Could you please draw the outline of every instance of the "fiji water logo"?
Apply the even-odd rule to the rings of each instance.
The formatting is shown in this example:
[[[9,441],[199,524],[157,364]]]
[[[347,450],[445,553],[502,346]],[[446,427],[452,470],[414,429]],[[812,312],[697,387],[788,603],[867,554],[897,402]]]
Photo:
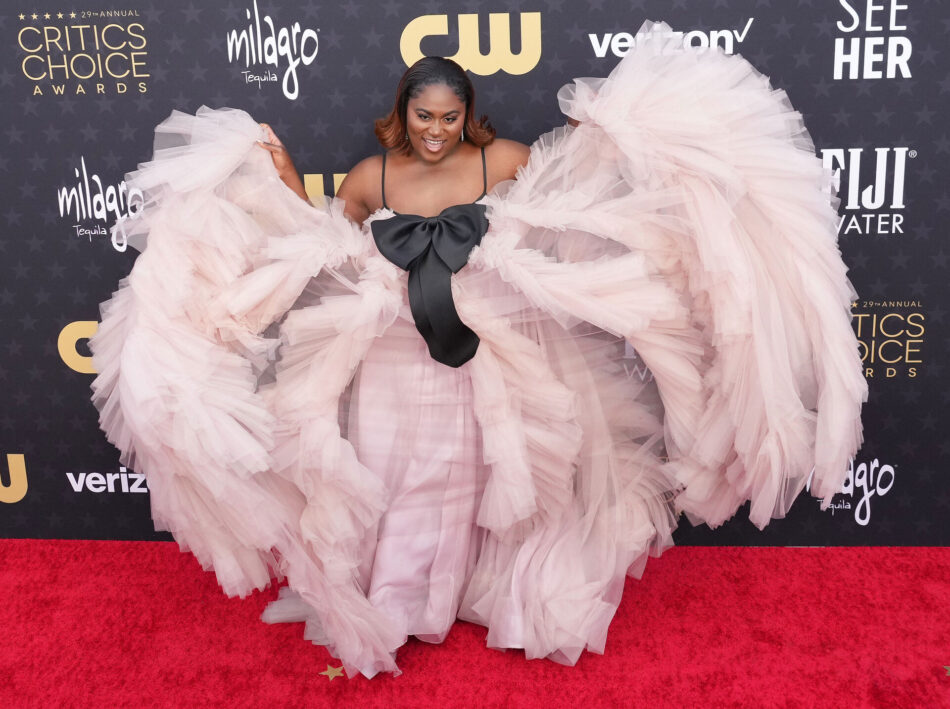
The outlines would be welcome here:
[[[316,30],[301,27],[298,21],[288,27],[276,27],[270,15],[259,16],[257,0],[253,1],[253,20],[251,9],[246,9],[246,17],[249,22],[245,29],[228,31],[226,38],[229,63],[242,62],[247,69],[242,72],[246,83],[257,83],[259,89],[262,82],[277,80],[276,72],[283,68],[282,89],[286,98],[293,100],[299,96],[299,83],[297,70],[300,65],[309,66],[316,59],[319,49],[319,38]],[[253,73],[252,67],[263,67],[263,73]]]
[[[108,232],[106,225],[114,219],[117,228],[113,230],[111,238],[112,245],[117,251],[124,252],[128,246],[123,226],[126,219],[137,217],[144,207],[144,194],[137,188],[128,186],[124,180],[115,185],[105,184],[97,173],[89,174],[83,155],[80,157],[80,166],[74,169],[76,184],[61,187],[56,191],[60,218],[69,218],[77,222],[72,225],[76,236],[92,241],[93,237],[105,236]]]
[[[833,496],[831,503],[827,509],[833,516],[839,512],[853,511],[855,522],[861,526],[867,526],[871,518],[871,502],[873,498],[885,496],[894,486],[896,477],[896,469],[894,465],[882,463],[876,458],[869,462],[855,463],[853,457],[849,463],[848,473],[841,490]],[[806,491],[810,491],[811,475],[806,484]]]
[[[904,234],[905,184],[908,162],[914,160],[918,154],[916,150],[905,146],[895,147],[876,147],[867,151],[863,148],[821,148],[823,165],[831,174],[831,186],[841,200],[838,233],[842,236],[876,235],[881,236]]]

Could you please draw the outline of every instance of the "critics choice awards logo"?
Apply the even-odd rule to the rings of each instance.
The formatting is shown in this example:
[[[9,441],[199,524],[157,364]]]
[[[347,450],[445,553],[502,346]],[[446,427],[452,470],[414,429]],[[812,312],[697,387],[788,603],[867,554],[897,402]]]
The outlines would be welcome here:
[[[298,21],[288,26],[277,27],[273,18],[268,14],[261,16],[256,0],[252,7],[245,10],[247,26],[229,31],[226,35],[228,62],[246,67],[241,72],[245,84],[255,84],[259,90],[264,83],[280,81],[284,96],[292,101],[299,96],[299,84],[298,69],[301,65],[308,66],[316,59],[319,49],[318,29],[302,28]],[[277,71],[283,74],[279,79]]]
[[[32,95],[64,95],[146,93],[149,75],[147,64],[148,44],[145,29],[137,10],[101,10],[97,11],[54,11],[21,13],[17,15],[20,25],[15,38],[20,52],[19,67],[21,74],[32,86]]]
[[[852,325],[857,337],[859,350],[864,367],[864,373],[867,379],[911,379],[920,376],[924,364],[923,349],[926,333],[926,318],[919,300],[860,300],[852,304]]]

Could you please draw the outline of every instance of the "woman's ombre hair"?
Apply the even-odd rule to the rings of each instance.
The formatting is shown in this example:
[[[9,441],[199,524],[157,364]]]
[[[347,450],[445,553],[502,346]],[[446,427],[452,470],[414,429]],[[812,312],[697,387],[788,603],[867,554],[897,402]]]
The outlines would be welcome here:
[[[407,108],[409,99],[417,97],[426,86],[441,84],[447,85],[466,106],[463,128],[464,140],[480,148],[491,143],[496,134],[486,115],[474,120],[474,87],[464,70],[454,61],[440,57],[424,57],[408,68],[401,78],[397,87],[394,105],[389,114],[375,121],[375,134],[384,148],[408,155],[412,150],[407,134]]]

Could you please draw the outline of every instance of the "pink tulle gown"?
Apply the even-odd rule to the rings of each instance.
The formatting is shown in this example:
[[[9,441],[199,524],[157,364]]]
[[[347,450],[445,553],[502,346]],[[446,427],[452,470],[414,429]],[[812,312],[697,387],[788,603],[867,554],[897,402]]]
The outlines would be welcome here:
[[[812,493],[829,501],[861,440],[860,408],[867,391],[849,318],[853,294],[836,243],[836,204],[799,114],[742,57],[673,48],[664,25],[645,24],[636,46],[606,79],[579,79],[558,94],[565,113],[581,122],[540,137],[518,179],[498,186],[482,199],[489,229],[450,283],[458,318],[480,338],[474,357],[455,368],[433,360],[414,322],[405,271],[383,257],[372,236],[373,222],[394,216],[382,208],[360,228],[347,221],[337,201],[313,208],[280,183],[267,153],[256,146],[262,129],[243,111],[201,109],[195,117],[176,112],[156,129],[156,156],[126,178],[148,196],[143,214],[116,227],[141,253],[130,276],[102,310],[102,326],[91,342],[97,372],[93,398],[110,441],[149,479],[154,520],[215,573],[227,594],[244,595],[279,578],[287,580],[265,621],[306,621],[305,635],[340,657],[348,673],[398,672],[395,652],[411,634],[438,643],[458,617],[488,626],[488,645],[573,664],[584,649],[601,653],[627,574],[640,574],[647,556],[668,547],[678,513],[717,526],[751,499],[750,518],[759,526],[784,513],[810,477]]]

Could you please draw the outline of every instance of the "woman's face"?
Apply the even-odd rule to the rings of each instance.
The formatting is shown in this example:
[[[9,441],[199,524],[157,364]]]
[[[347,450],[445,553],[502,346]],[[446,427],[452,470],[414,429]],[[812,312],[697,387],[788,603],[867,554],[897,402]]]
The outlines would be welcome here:
[[[410,98],[407,104],[407,131],[413,152],[421,159],[427,162],[439,162],[454,151],[460,143],[465,115],[465,104],[450,87],[444,84],[433,84],[423,88],[417,96]]]

